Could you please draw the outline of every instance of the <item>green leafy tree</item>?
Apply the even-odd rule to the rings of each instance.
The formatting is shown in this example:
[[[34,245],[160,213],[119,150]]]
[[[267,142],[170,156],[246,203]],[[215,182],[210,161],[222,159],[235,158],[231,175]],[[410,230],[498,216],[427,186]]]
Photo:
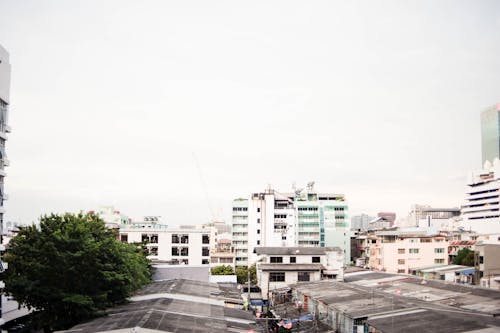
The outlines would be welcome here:
[[[134,245],[118,242],[116,232],[106,228],[103,221],[95,214],[79,214],[52,215],[41,217],[40,225],[21,228],[19,234],[11,240],[4,259],[9,263],[9,269],[4,272],[5,292],[11,295],[20,303],[31,309],[37,310],[35,316],[46,332],[69,327],[84,319],[90,318],[107,307],[124,302],[134,291],[150,281],[151,275],[151,266],[142,250]]]
[[[240,266],[236,267],[237,282],[240,284],[247,284],[248,282],[248,271],[250,271],[250,279],[252,284],[256,284],[257,282],[256,269],[256,265],[253,265],[249,267],[249,268],[245,266]]]
[[[211,274],[214,275],[234,275],[235,273],[232,267],[231,266],[221,265],[223,266],[218,266],[211,269]]]
[[[453,264],[460,265],[470,266],[474,266],[474,251],[471,250],[467,248],[463,248],[457,252],[457,256],[453,259]]]

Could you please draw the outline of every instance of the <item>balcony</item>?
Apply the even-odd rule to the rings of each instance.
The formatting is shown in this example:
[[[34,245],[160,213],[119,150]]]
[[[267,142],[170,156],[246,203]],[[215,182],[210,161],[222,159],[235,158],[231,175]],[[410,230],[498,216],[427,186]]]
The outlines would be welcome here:
[[[299,227],[298,230],[299,236],[302,233],[318,233],[319,236],[320,228],[318,227],[303,227],[305,228]]]

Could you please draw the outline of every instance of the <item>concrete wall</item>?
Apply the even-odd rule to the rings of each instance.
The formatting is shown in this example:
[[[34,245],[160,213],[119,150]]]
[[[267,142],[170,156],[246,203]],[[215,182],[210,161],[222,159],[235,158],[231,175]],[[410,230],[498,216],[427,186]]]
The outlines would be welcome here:
[[[120,235],[127,235],[129,243],[137,242],[141,242],[142,234],[154,235],[158,235],[158,243],[150,243],[145,246],[150,249],[154,247],[158,248],[158,256],[149,256],[150,259],[155,260],[169,261],[175,259],[181,260],[183,259],[187,259],[189,265],[202,265],[202,260],[205,259],[209,260],[211,256],[202,256],[202,250],[204,247],[210,250],[212,239],[209,244],[202,244],[202,235],[210,235],[210,230],[173,229],[153,230],[155,229],[142,229],[122,228],[120,231]],[[183,235],[188,235],[189,239],[189,243],[172,243],[172,234]],[[177,248],[188,247],[188,256],[172,256],[172,247],[179,247]],[[205,265],[209,266],[209,262]]]
[[[9,60],[9,55],[7,51],[0,45],[0,99],[4,100],[8,104],[10,104],[10,80],[11,66]]]
[[[441,264],[447,264],[448,254],[448,242],[444,240],[444,237],[435,237],[431,238],[421,237],[413,237],[411,238],[404,238],[401,240],[397,240],[393,243],[382,243],[381,239],[377,239],[376,245],[370,247],[370,260],[369,264],[370,268],[377,270],[382,270],[393,273],[409,273],[410,269]],[[435,253],[437,248],[444,249],[442,253]],[[410,249],[417,249],[419,253],[410,253]],[[421,242],[421,239],[430,239],[432,242]],[[442,259],[442,263],[436,262],[435,259]],[[399,249],[404,249],[404,253],[399,253]],[[400,260],[404,260],[404,263],[400,263]]]
[[[237,276],[235,275],[210,275],[209,280],[210,283],[237,283]]]

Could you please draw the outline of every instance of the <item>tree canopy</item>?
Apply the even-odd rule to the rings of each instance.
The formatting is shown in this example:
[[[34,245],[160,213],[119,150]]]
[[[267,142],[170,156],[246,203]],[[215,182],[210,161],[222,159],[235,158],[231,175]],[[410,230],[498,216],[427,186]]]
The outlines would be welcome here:
[[[221,265],[223,266],[218,266],[211,269],[211,274],[214,275],[234,275],[235,273],[232,267],[228,265]]]
[[[453,264],[460,265],[470,266],[474,266],[474,251],[471,250],[467,248],[463,248],[457,252],[457,256],[453,259]]]
[[[240,284],[246,284],[248,281],[248,271],[250,271],[250,279],[252,284],[257,284],[256,266],[255,264],[249,267],[243,266],[237,266],[236,268],[237,282]]]
[[[37,317],[45,331],[67,328],[84,319],[92,317],[99,311],[116,304],[124,302],[133,292],[151,280],[151,266],[141,248],[131,244],[118,242],[116,232],[106,228],[104,223],[96,214],[81,214],[48,215],[41,217],[39,228],[35,225],[21,228],[19,233],[10,242],[4,258],[9,264],[9,268],[4,272],[5,293],[12,295],[19,303],[37,311]]]

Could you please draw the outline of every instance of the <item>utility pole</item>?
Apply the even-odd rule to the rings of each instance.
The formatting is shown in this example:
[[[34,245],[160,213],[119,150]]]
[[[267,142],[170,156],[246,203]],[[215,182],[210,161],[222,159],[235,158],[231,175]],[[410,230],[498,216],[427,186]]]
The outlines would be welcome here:
[[[251,308],[250,290],[251,285],[250,276],[250,266],[247,266],[247,271],[248,287],[248,297],[247,299],[249,308]]]

